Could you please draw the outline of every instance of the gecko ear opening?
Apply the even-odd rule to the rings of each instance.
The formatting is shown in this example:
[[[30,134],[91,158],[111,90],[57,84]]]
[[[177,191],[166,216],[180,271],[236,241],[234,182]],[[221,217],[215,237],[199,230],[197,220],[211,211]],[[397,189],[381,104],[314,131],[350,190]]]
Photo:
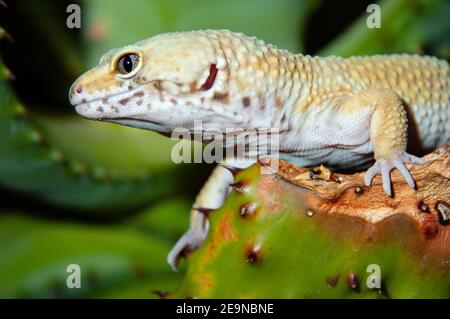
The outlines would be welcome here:
[[[200,88],[202,91],[206,91],[210,89],[213,85],[215,81],[218,70],[216,66],[216,64],[211,64],[208,78],[206,80],[202,85]]]

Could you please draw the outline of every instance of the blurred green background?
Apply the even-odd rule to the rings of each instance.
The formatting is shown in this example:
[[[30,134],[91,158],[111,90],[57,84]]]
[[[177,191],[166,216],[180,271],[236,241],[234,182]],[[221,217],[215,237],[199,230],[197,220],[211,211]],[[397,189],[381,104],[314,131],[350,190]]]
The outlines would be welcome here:
[[[166,255],[179,236],[187,229],[190,206],[212,167],[204,164],[175,165],[170,160],[171,146],[176,142],[153,133],[105,123],[92,122],[78,117],[68,103],[68,89],[77,76],[97,63],[101,55],[110,48],[125,45],[162,32],[202,29],[229,29],[256,36],[281,48],[306,54],[337,55],[341,56],[403,52],[429,54],[450,59],[450,1],[428,0],[390,0],[381,2],[382,25],[381,29],[367,29],[366,24],[366,8],[373,1],[265,0],[130,0],[51,1],[15,0],[0,6],[0,186],[2,200],[0,204],[0,298],[41,297],[48,298],[81,297],[158,298],[157,291],[172,291],[183,276],[184,262],[179,273],[172,273],[165,261]],[[68,264],[79,264],[82,271],[82,289],[67,289],[66,283]],[[81,29],[66,28],[67,5],[74,2],[81,6]]]

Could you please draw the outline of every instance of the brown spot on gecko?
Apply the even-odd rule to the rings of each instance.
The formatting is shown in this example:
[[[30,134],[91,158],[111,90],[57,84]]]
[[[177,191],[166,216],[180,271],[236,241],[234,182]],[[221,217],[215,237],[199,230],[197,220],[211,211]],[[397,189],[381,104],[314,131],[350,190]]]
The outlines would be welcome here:
[[[98,106],[96,110],[99,112],[103,112],[104,111],[103,107],[99,106],[99,108]]]
[[[190,101],[188,101],[184,104],[187,106],[191,106],[194,104]]]
[[[251,101],[249,97],[245,97],[242,99],[242,103],[244,107],[248,107],[251,103]]]
[[[217,92],[215,92],[213,96],[213,99],[217,101],[222,101],[220,102],[228,103],[228,99],[229,95],[228,92],[223,93]]]
[[[275,102],[277,107],[280,107],[282,105],[282,101],[281,97],[277,96],[276,95]]]
[[[147,108],[147,110],[151,110],[152,105],[151,104],[149,101],[146,106]]]
[[[84,98],[82,98],[81,103],[85,103],[88,101]]]
[[[111,109],[117,113],[119,113],[119,109],[115,106],[112,106]]]
[[[173,105],[177,105],[177,101],[173,98],[170,99],[170,100]]]
[[[163,90],[162,89],[161,80],[155,80],[153,83],[153,85],[155,88],[156,89],[159,91]]]
[[[129,102],[129,98],[125,98],[120,100],[119,101],[119,102],[121,105],[125,105]]]
[[[144,76],[142,76],[142,80],[143,82],[147,81],[147,78]]]
[[[204,96],[203,98],[202,96],[200,99],[201,104],[203,104],[205,100]]]
[[[132,85],[128,85],[128,90],[132,90],[133,88],[133,86]]]
[[[144,96],[144,92],[143,91],[139,91],[135,93],[132,95],[136,97],[140,97]]]
[[[197,85],[196,81],[194,81],[190,83],[190,92],[193,93],[196,91],[197,91]]]
[[[106,104],[108,102],[108,98],[106,97],[102,99],[102,103]]]
[[[139,106],[142,105],[142,100],[139,100],[135,103]]]

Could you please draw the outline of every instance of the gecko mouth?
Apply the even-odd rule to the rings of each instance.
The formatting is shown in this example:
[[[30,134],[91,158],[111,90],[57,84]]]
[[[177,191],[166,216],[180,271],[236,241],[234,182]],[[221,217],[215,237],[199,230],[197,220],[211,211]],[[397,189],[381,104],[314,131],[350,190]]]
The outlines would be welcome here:
[[[123,117],[119,118],[103,118],[98,120],[102,121],[109,122],[118,124],[135,128],[139,128],[144,129],[155,131],[162,133],[170,133],[170,131],[168,127],[163,124],[159,122],[146,119],[134,119]]]
[[[140,123],[138,122],[146,123],[154,125],[163,125],[160,122],[146,119],[136,119],[124,117],[119,117],[117,118],[105,118],[101,119],[101,121],[116,122],[125,122]]]

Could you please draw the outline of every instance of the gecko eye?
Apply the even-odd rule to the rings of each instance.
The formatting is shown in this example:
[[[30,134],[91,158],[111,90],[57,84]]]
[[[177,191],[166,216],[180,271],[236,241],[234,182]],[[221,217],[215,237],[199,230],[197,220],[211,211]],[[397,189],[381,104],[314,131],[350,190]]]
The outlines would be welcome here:
[[[117,64],[116,69],[120,75],[128,75],[135,70],[139,63],[139,58],[138,54],[128,53],[119,58]]]

